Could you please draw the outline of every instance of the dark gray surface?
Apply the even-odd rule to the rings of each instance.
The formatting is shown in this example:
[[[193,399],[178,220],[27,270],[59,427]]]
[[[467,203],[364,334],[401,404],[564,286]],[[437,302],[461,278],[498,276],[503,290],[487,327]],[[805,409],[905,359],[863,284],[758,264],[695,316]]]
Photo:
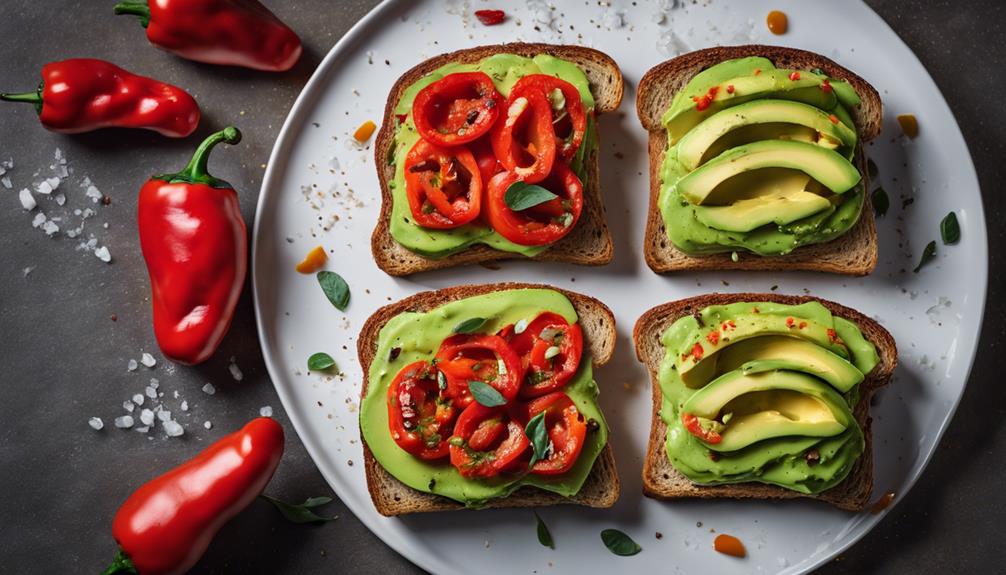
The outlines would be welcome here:
[[[159,356],[150,328],[148,284],[135,233],[136,190],[150,174],[183,166],[196,140],[173,141],[138,132],[114,131],[68,137],[41,130],[31,108],[0,107],[0,160],[14,157],[14,191],[29,184],[36,169],[46,172],[58,146],[74,168],[66,207],[40,202],[52,214],[93,206],[99,214],[85,228],[111,249],[111,266],[76,248],[77,240],[47,238],[20,208],[15,193],[0,188],[0,411],[0,562],[3,571],[63,573],[100,571],[116,551],[109,524],[120,503],[138,484],[186,459],[270,405],[288,431],[285,459],[266,492],[291,500],[331,493],[289,425],[264,368],[255,331],[250,286],[246,289],[229,336],[214,359],[197,368],[171,370],[163,359],[155,369],[127,373],[127,361],[147,349]],[[999,1],[967,2],[872,0],[871,4],[907,42],[930,71],[953,108],[971,150],[985,196],[992,261],[988,311],[975,370],[956,417],[927,471],[914,489],[870,536],[821,573],[998,572],[1006,559],[1001,463],[1006,457],[1004,354],[996,348],[1003,340],[1003,282],[997,272],[1006,243],[1001,223],[1006,205],[998,193],[1004,179],[1006,64],[1001,48],[1006,11]],[[43,63],[75,56],[103,57],[131,70],[183,86],[197,97],[205,114],[199,137],[233,121],[245,131],[244,143],[215,152],[214,172],[238,188],[245,220],[251,223],[264,165],[281,124],[301,87],[324,54],[374,3],[366,0],[269,2],[303,38],[307,53],[294,72],[278,76],[203,66],[180,60],[148,46],[137,23],[110,15],[112,2],[5,0],[0,25],[0,89],[32,89]],[[337,501],[323,510],[341,518],[321,527],[287,525],[267,504],[257,502],[222,530],[195,572],[359,572],[410,573],[418,570],[383,544]],[[187,425],[185,437],[167,440],[159,430],[148,440],[111,428],[123,400],[142,391],[151,376],[160,379],[166,407]],[[77,184],[86,175],[113,201],[106,207],[85,201]],[[227,370],[232,355],[245,375],[236,383]],[[106,430],[94,433],[86,423],[91,415],[103,418]],[[205,382],[213,382],[219,391],[210,397],[199,390]],[[192,405],[187,415],[178,410],[181,398]],[[213,421],[212,431],[200,427],[206,419]]]

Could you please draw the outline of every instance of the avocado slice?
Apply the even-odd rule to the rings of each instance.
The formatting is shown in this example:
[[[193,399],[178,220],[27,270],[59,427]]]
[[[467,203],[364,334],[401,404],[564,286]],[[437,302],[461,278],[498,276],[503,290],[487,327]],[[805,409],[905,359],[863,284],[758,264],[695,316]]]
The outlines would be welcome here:
[[[855,166],[838,153],[807,142],[780,140],[769,140],[751,143],[728,150],[680,179],[676,184],[677,191],[693,205],[730,203],[734,198],[729,197],[732,186],[728,184],[720,194],[717,189],[734,176],[767,168],[787,168],[802,171],[835,193],[840,194],[852,189],[860,181],[861,176]]]
[[[760,140],[781,139],[806,141],[830,149],[841,147],[848,151],[855,147],[857,139],[855,131],[841,122],[832,122],[830,115],[817,107],[796,101],[773,99],[759,99],[732,107],[713,114],[682,137],[678,145],[678,159],[688,171],[693,170],[703,162],[730,148]]]
[[[810,341],[784,336],[771,335],[745,340],[723,350],[717,360],[717,368],[721,373],[738,369],[748,374],[781,369],[803,372],[819,377],[844,394],[861,382],[864,378],[863,373],[848,361]]]
[[[834,209],[832,203],[827,199],[817,194],[800,189],[791,193],[774,194],[739,200],[728,206],[695,206],[695,217],[705,225],[720,230],[738,232],[747,232],[771,223],[785,225],[825,210]]]
[[[787,436],[832,437],[843,432],[854,423],[852,414],[842,397],[833,388],[814,377],[803,373],[783,370],[746,374],[741,370],[734,370],[727,373],[692,395],[682,406],[682,412],[697,416],[719,431],[721,439],[718,443],[704,443],[709,449],[720,452],[734,451],[763,440]]]
[[[831,110],[838,101],[834,90],[827,91],[820,88],[826,78],[810,72],[799,72],[798,79],[791,79],[795,71],[780,69],[770,69],[747,75],[735,77],[715,85],[708,89],[707,93],[711,98],[708,106],[700,111],[697,103],[688,98],[676,98],[662,119],[668,133],[670,145],[674,145],[690,130],[714,114],[724,109],[759,99],[778,99],[799,101],[824,110]],[[830,81],[833,87],[841,81]]]

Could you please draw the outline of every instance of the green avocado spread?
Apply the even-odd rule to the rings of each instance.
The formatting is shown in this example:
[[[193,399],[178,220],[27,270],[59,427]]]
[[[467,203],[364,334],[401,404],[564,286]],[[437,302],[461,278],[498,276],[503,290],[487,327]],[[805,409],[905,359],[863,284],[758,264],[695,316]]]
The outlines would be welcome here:
[[[452,73],[482,71],[491,78],[497,90],[506,98],[514,84],[522,77],[532,74],[545,74],[555,76],[570,83],[578,89],[587,115],[587,124],[583,142],[569,165],[586,187],[589,174],[584,161],[597,147],[596,128],[593,110],[595,104],[585,73],[573,63],[544,54],[529,58],[512,54],[494,54],[474,64],[451,63],[437,69],[413,83],[405,89],[394,111],[396,118],[405,118],[397,124],[393,145],[389,153],[388,161],[396,166],[394,179],[390,184],[393,200],[389,226],[392,237],[409,250],[429,258],[441,258],[465,249],[474,244],[482,243],[499,250],[518,253],[530,257],[544,251],[548,246],[524,246],[508,241],[485,224],[473,223],[447,230],[422,228],[413,221],[406,195],[404,173],[404,158],[419,138],[411,113],[413,101],[418,92],[428,85]]]
[[[671,464],[694,483],[706,485],[753,482],[775,485],[805,494],[816,494],[842,482],[864,450],[864,436],[853,415],[859,399],[859,383],[880,362],[875,348],[852,322],[836,316],[818,302],[790,305],[766,302],[745,302],[708,307],[674,322],[660,337],[666,353],[660,365],[659,383],[663,398],[659,414],[668,427],[665,447]],[[700,435],[683,421],[692,417]],[[712,432],[715,438],[700,434]]]
[[[849,83],[828,77],[817,70],[778,69],[764,57],[748,57],[719,63],[697,74],[674,98],[662,120],[668,135],[668,146],[660,172],[659,207],[669,240],[680,250],[691,255],[743,250],[762,256],[784,255],[801,246],[829,241],[849,231],[859,219],[865,200],[863,181],[855,163],[858,155],[856,127],[848,111],[861,103]]]
[[[558,314],[571,323],[577,322],[577,314],[569,300],[562,293],[545,289],[519,289],[490,293],[449,303],[427,312],[406,312],[393,317],[379,332],[376,355],[369,369],[367,391],[360,408],[360,424],[363,438],[378,462],[396,478],[413,489],[446,497],[472,507],[477,507],[494,498],[505,497],[521,486],[530,485],[568,497],[575,495],[582,486],[607,441],[608,429],[597,402],[598,388],[593,378],[591,360],[585,349],[578,372],[563,389],[586,419],[598,421],[598,429],[588,432],[584,446],[573,468],[564,474],[553,476],[531,475],[517,476],[499,476],[489,479],[465,478],[448,462],[426,462],[401,449],[392,439],[389,427],[387,396],[389,385],[399,371],[412,362],[433,359],[442,341],[453,334],[453,328],[463,321],[476,317],[487,319],[478,332],[495,333],[505,326],[524,320],[529,322],[546,310]]]

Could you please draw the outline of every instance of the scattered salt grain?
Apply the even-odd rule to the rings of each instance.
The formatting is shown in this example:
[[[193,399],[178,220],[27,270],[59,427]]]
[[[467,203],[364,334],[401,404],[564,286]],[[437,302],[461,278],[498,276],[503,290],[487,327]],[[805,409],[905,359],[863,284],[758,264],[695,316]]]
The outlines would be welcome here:
[[[42,226],[46,221],[46,217],[44,213],[37,213],[33,219],[32,224],[33,228],[38,228]]]
[[[132,398],[133,403],[139,406],[142,406],[145,400],[144,396],[141,394],[135,394]]]
[[[102,430],[104,426],[102,419],[97,417],[91,417],[88,422],[90,427],[95,430]]]
[[[167,422],[171,420],[171,412],[167,410],[163,410],[158,411],[157,416],[158,419],[163,422]]]
[[[27,188],[22,188],[19,193],[19,199],[23,208],[28,211],[32,210],[38,205],[31,193]]]
[[[135,404],[130,400],[125,400],[123,403],[123,409],[131,413],[133,412],[135,408]]]
[[[135,371],[138,367],[138,365],[135,359],[130,359],[127,364],[127,370],[130,371]]]
[[[152,399],[156,399],[157,397],[157,393],[156,389],[150,386],[147,386],[145,390],[146,396]]]
[[[260,416],[265,417],[270,417],[273,415],[273,411],[271,407],[272,406],[264,406],[259,409]]]
[[[0,184],[1,182],[5,189],[12,189],[13,185],[11,180],[9,176],[2,176],[4,177],[0,178]]]
[[[150,381],[149,386],[154,389],[158,389],[159,387],[159,380],[156,378],[151,378]]]
[[[184,434],[184,428],[177,422],[173,420],[169,420],[164,422],[163,427],[166,434],[170,437],[178,437]]]
[[[57,204],[57,205],[62,206],[66,203],[66,196],[62,193],[58,193],[58,194],[54,196],[54,199]]]
[[[153,411],[145,408],[141,411],[140,416],[140,420],[143,424],[148,426],[153,424],[155,416]]]
[[[93,203],[96,203],[101,200],[102,196],[103,196],[99,189],[92,185],[88,185],[86,189],[85,195],[90,198],[91,198]]]
[[[110,252],[106,246],[103,246],[94,250],[94,254],[97,258],[106,263],[111,262],[111,257]],[[146,363],[143,364],[146,365]]]
[[[28,275],[32,273],[36,266],[28,266],[30,267],[25,267],[22,272],[23,273],[23,277],[27,278]]]
[[[52,190],[56,190],[59,186],[61,182],[59,177],[51,177],[46,179],[45,183],[47,183]]]
[[[114,424],[116,428],[124,429],[131,428],[134,424],[134,420],[132,416],[128,415],[118,417],[114,420]]]
[[[140,362],[145,366],[152,369],[156,364],[156,360],[151,354],[147,353],[143,353]]]
[[[235,358],[231,356],[230,363],[228,368],[232,377],[235,381],[241,381],[243,378],[243,374],[239,367],[237,366]]]
[[[189,407],[187,401],[182,400],[180,407],[181,411],[185,412],[188,411]]]
[[[49,236],[53,235],[59,231],[59,226],[51,220],[47,220],[42,226],[43,231]]]
[[[203,392],[209,395],[211,395],[215,394],[216,390],[212,383],[206,383],[202,388]]]
[[[36,191],[41,194],[48,195],[53,191],[52,185],[47,181],[43,181],[36,184]]]
[[[208,420],[204,422],[204,428],[208,430],[212,428],[212,424],[210,420],[209,422]]]
[[[136,429],[133,430],[140,433],[145,433],[149,432],[150,426],[142,426],[134,428]]]

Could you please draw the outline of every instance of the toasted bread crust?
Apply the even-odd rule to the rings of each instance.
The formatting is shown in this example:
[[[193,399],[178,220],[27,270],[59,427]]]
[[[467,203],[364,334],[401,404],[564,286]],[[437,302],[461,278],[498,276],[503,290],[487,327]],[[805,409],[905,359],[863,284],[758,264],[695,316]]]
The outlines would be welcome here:
[[[364,375],[360,400],[366,396],[369,383],[368,372],[376,351],[379,332],[390,319],[406,311],[427,311],[450,302],[488,293],[518,289],[548,289],[562,293],[570,300],[579,316],[586,346],[590,351],[594,366],[598,367],[610,361],[615,345],[615,319],[610,309],[601,302],[588,296],[542,284],[514,283],[467,285],[420,293],[380,308],[364,323],[357,345],[358,356]],[[490,500],[484,508],[519,507],[533,507],[560,504],[576,504],[594,507],[611,507],[618,498],[620,486],[610,441],[599,455],[590,474],[579,493],[570,498],[529,486],[522,487],[507,497]],[[363,436],[361,427],[361,441],[364,451],[364,462],[369,492],[376,508],[381,515],[392,516],[410,513],[466,509],[462,504],[447,498],[413,489],[400,482],[377,462]]]
[[[644,255],[649,268],[658,273],[693,270],[817,271],[856,276],[867,275],[875,269],[878,258],[876,227],[869,191],[870,185],[862,144],[875,138],[880,132],[883,114],[880,96],[870,84],[854,73],[821,55],[797,49],[758,45],[713,48],[692,52],[662,63],[649,70],[640,81],[637,100],[637,115],[649,134],[648,152],[649,158],[650,196],[644,243]],[[804,69],[818,67],[830,76],[848,81],[860,97],[863,104],[850,111],[860,134],[855,160],[863,181],[865,196],[863,210],[858,222],[845,234],[831,241],[801,247],[786,255],[767,257],[744,253],[735,263],[729,253],[691,256],[677,249],[669,239],[658,206],[660,187],[660,172],[667,146],[667,136],[661,120],[673,97],[695,74],[722,61],[749,56],[763,56],[773,61],[777,66]]]
[[[806,498],[824,501],[844,510],[859,511],[867,506],[872,491],[873,473],[871,418],[869,413],[871,398],[876,391],[888,383],[897,365],[897,346],[891,334],[875,321],[859,312],[831,301],[809,296],[793,296],[774,294],[743,293],[739,294],[711,294],[675,301],[650,309],[634,325],[633,336],[637,358],[646,365],[651,380],[653,401],[651,429],[642,473],[644,494],[652,498],[666,500],[693,498],[730,498],[783,499]],[[757,483],[742,483],[713,486],[696,485],[675,469],[668,459],[665,446],[667,427],[659,415],[662,397],[658,379],[659,366],[664,356],[664,349],[660,342],[662,332],[679,318],[692,314],[706,307],[746,301],[753,302],[765,301],[793,305],[816,301],[828,308],[834,315],[845,318],[860,327],[867,339],[875,345],[881,360],[861,385],[861,398],[853,412],[864,434],[866,448],[847,478],[838,485],[817,495],[807,495],[779,487]]]
[[[445,64],[454,62],[473,63],[497,53],[510,53],[528,57],[544,53],[576,63],[586,72],[596,101],[595,114],[614,112],[620,104],[624,88],[620,70],[614,60],[600,51],[579,46],[532,43],[514,43],[476,47],[440,55],[422,62],[401,76],[390,91],[381,126],[375,141],[375,162],[382,194],[382,208],[370,242],[376,264],[388,274],[398,276],[463,265],[524,257],[518,254],[497,250],[479,243],[455,254],[439,259],[426,258],[403,247],[391,236],[389,226],[393,199],[389,185],[394,178],[395,166],[388,164],[387,158],[394,144],[395,125],[394,110],[404,90],[414,82]],[[599,160],[595,150],[586,161],[589,177],[584,189],[585,199],[584,211],[572,232],[540,254],[530,259],[589,265],[604,265],[610,262],[614,253],[611,236],[604,218],[605,211],[600,191]]]

